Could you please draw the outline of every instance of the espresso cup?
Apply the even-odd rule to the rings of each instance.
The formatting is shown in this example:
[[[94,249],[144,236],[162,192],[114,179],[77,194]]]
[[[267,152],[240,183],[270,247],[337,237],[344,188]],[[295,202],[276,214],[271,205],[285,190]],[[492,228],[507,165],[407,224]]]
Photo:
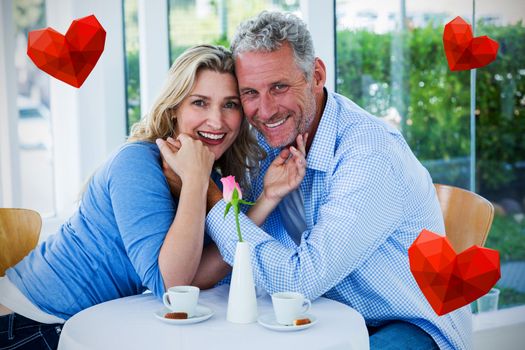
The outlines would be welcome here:
[[[173,312],[183,312],[188,314],[188,318],[194,316],[199,296],[200,288],[193,286],[176,286],[169,288],[163,296],[163,302],[165,306]]]
[[[301,293],[293,292],[281,292],[272,294],[272,302],[275,315],[277,323],[284,325],[292,325],[294,320],[298,319],[298,318],[309,310],[311,306],[310,300],[304,298],[304,297]]]

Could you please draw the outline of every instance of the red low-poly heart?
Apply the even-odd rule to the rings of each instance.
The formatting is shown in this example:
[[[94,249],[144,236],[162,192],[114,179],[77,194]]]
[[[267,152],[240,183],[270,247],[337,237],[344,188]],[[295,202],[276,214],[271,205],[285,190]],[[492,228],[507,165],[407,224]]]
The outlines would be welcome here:
[[[474,245],[457,255],[447,238],[424,229],[408,250],[409,259],[411,272],[424,295],[436,313],[441,316],[468,304],[484,295],[494,286],[501,276],[500,269],[499,255],[498,251]]]
[[[446,25],[443,34],[443,43],[446,56],[450,70],[454,71],[474,69],[482,67],[490,63],[495,60],[498,52],[499,44],[495,41],[486,36],[482,36],[473,38],[472,27],[459,16]]]
[[[104,29],[93,14],[73,21],[68,30],[65,36],[51,28],[42,29],[29,32],[27,53],[36,66],[45,72],[58,79],[68,84],[78,88],[83,84],[95,66],[104,49],[106,33]]]

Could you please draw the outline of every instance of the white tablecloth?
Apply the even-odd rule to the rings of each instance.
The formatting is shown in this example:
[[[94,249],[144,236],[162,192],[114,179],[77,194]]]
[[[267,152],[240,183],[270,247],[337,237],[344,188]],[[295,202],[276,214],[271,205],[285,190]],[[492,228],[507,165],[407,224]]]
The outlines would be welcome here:
[[[113,349],[140,350],[153,349],[211,349],[215,350],[226,349],[276,350],[281,349],[299,350],[344,349],[369,349],[368,333],[363,317],[355,310],[343,304],[324,298],[320,298],[313,302],[309,313],[317,317],[317,323],[310,328],[295,332],[279,332],[267,329],[256,323],[244,325],[226,322],[226,313],[228,293],[228,286],[221,286],[210,290],[200,292],[199,304],[210,307],[214,312],[214,316],[206,321],[197,324],[181,325],[166,324],[155,317],[154,312],[163,308],[163,304],[151,294],[145,294],[118,299],[97,305],[80,312],[65,323],[60,339],[58,350]],[[273,311],[270,296],[258,298],[258,311],[260,315]]]

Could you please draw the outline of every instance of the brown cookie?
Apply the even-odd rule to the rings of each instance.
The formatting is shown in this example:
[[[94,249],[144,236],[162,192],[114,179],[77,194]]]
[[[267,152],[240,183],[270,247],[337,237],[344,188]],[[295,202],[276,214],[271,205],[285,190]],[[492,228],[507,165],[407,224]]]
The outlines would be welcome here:
[[[293,323],[295,326],[299,326],[304,325],[311,323],[311,322],[309,318],[305,318],[301,319],[297,319],[293,321]]]
[[[188,318],[188,314],[184,312],[169,312],[164,315],[165,318],[170,319],[186,319]]]

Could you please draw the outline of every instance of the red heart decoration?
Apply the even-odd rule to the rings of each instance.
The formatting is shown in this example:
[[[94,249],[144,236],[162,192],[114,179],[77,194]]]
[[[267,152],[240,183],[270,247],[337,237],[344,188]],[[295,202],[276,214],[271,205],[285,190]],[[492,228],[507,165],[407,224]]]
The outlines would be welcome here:
[[[440,316],[466,305],[484,295],[494,286],[501,276],[500,269],[499,252],[495,250],[481,247],[474,245],[457,255],[446,237],[438,235],[427,230],[423,230],[408,250],[410,269],[416,281],[424,295],[436,313]]]
[[[498,42],[495,41],[486,36],[482,36],[473,38],[471,25],[458,16],[446,25],[444,29],[443,39],[444,49],[450,70],[455,71],[479,68],[489,64],[496,59],[499,46]]]
[[[27,53],[36,66],[45,72],[58,79],[70,85],[79,88],[87,78],[95,66],[104,49],[106,33],[104,29],[93,14],[86,17],[74,20],[70,26],[65,36],[51,28],[42,29],[29,32]]]

